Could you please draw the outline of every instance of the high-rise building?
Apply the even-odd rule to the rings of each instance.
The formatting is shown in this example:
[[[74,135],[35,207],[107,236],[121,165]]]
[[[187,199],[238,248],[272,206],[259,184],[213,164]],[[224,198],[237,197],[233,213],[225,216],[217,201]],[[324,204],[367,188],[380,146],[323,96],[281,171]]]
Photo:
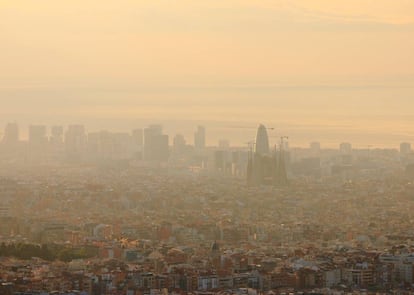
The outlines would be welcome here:
[[[162,134],[153,138],[153,143],[152,158],[154,161],[161,162],[167,162],[169,157],[169,136],[167,135]]]
[[[133,145],[138,147],[142,147],[144,142],[143,131],[143,129],[134,129],[132,132],[132,143]]]
[[[70,125],[67,130],[65,134],[65,143],[66,151],[69,155],[74,156],[79,156],[79,154],[85,150],[87,142],[87,137],[85,131],[85,127],[82,125]]]
[[[282,138],[280,148],[280,153],[278,157],[276,150],[272,156],[270,153],[268,136],[266,127],[264,125],[260,125],[257,132],[256,139],[256,145],[255,152],[251,149],[249,153],[247,167],[247,183],[250,185],[283,185],[287,184],[287,178],[284,149],[285,143]]]
[[[313,155],[319,155],[321,148],[321,144],[318,142],[311,142],[310,145],[310,150]]]
[[[269,154],[269,141],[266,127],[262,124],[260,124],[257,131],[256,139],[255,152],[258,154],[262,155]]]
[[[97,157],[98,153],[99,155],[100,147],[100,140],[101,132],[89,132],[87,135],[87,148],[88,156],[91,157]]]
[[[13,145],[18,143],[19,141],[19,128],[17,123],[8,123],[5,128],[4,135],[2,139],[2,142],[7,145]]]
[[[158,125],[150,125],[149,127],[144,129],[144,160],[148,161],[165,162],[168,160],[169,154],[169,140],[168,135],[162,135],[162,126]]]
[[[143,156],[145,160],[149,161],[153,160],[153,146],[155,145],[156,137],[161,136],[162,132],[162,127],[159,125],[150,125],[149,127],[145,128],[143,132],[144,146],[144,151]]]
[[[407,155],[411,153],[411,144],[407,142],[404,142],[400,144],[400,153],[403,155]]]
[[[345,143],[345,142],[340,144],[339,149],[342,154],[351,154],[352,152],[352,144],[350,143]]]
[[[143,157],[144,137],[144,133],[143,129],[139,128],[141,129],[135,129],[132,131],[131,142],[131,146],[134,157],[141,160]]]
[[[248,164],[248,152],[242,151],[232,151],[231,154],[231,172],[233,176],[246,176],[246,171],[245,169]]]
[[[114,133],[106,130],[103,130],[98,132],[92,132],[88,133],[88,139],[87,150],[91,158],[102,160],[118,160],[127,159],[131,154],[130,144],[131,142],[131,136],[129,133],[119,132]]]
[[[339,161],[337,163],[341,166],[346,166],[350,167],[352,165],[353,161],[352,149],[352,145],[353,144],[344,142],[339,145],[339,148],[340,154],[338,158]]]
[[[198,125],[197,130],[194,135],[194,145],[196,149],[204,149],[206,144],[206,136],[205,127],[201,126],[199,126]]]
[[[59,145],[63,144],[63,126],[52,126],[51,129],[50,143],[54,145]]]
[[[287,170],[286,163],[286,154],[284,148],[285,147],[283,139],[282,138],[280,146],[279,155],[275,154],[275,160],[277,159],[276,167],[276,171],[274,173],[274,184],[280,185],[284,185],[288,184]]]
[[[41,146],[45,144],[46,144],[47,140],[46,130],[47,130],[46,126],[42,125],[30,125],[29,128],[29,144],[32,146]]]
[[[111,133],[111,136],[110,136],[113,148],[112,149],[112,157],[116,158],[117,159],[126,159],[130,156],[130,152],[131,136],[129,133],[125,132],[117,132],[115,133]]]
[[[214,166],[216,170],[222,173],[225,173],[230,172],[231,168],[232,167],[228,165],[232,163],[228,160],[228,156],[230,155],[228,151],[222,150],[216,150],[218,151],[214,151]]]
[[[182,154],[185,152],[186,146],[186,142],[184,136],[180,134],[178,134],[174,137],[173,142],[173,150],[174,154]]]

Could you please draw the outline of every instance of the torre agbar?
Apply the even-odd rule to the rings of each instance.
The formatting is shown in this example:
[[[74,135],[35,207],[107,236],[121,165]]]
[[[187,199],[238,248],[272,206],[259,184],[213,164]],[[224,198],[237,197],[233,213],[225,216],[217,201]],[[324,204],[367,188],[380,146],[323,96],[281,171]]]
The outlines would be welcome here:
[[[279,148],[271,152],[269,145],[269,141],[267,129],[263,124],[260,124],[257,131],[255,144],[255,148],[250,151],[249,154],[247,169],[247,183],[252,186],[267,185],[281,186],[287,184],[287,176],[285,162],[285,156],[283,148],[283,144],[281,141]]]

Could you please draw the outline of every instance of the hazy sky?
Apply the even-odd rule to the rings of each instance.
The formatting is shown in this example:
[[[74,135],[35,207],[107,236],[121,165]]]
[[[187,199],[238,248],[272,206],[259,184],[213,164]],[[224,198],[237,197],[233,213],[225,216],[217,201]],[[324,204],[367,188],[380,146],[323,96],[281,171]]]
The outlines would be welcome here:
[[[379,145],[397,145],[400,141],[414,139],[414,1],[410,0],[264,0],[260,1],[228,0],[189,1],[91,0],[38,0],[34,1],[0,0],[0,124],[15,120],[22,125],[33,123],[61,123],[82,122],[94,128],[131,129],[147,122],[163,122],[169,132],[181,132],[189,136],[197,123],[211,124],[210,141],[224,136],[240,143],[245,135],[225,129],[238,120],[246,126],[255,126],[260,122],[276,127],[279,133],[289,133],[293,141],[301,144],[313,139],[329,143],[353,141],[362,145],[370,141]]]

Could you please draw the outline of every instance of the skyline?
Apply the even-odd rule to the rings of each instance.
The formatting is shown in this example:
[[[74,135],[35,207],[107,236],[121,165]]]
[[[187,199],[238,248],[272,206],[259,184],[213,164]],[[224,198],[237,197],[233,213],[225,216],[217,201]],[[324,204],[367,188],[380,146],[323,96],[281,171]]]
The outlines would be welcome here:
[[[137,120],[135,125],[124,128],[126,129],[112,127],[106,128],[94,128],[90,126],[82,124],[72,123],[65,125],[57,124],[53,123],[49,125],[45,124],[30,124],[22,126],[16,121],[7,123],[17,124],[18,130],[18,139],[23,142],[29,141],[29,132],[31,127],[43,127],[46,137],[51,139],[54,127],[62,128],[62,135],[66,133],[72,126],[83,126],[86,137],[90,134],[94,136],[98,133],[103,132],[126,134],[133,135],[134,131],[147,129],[153,126],[160,126],[165,133],[169,138],[169,144],[171,148],[174,144],[175,135],[183,138],[188,145],[194,145],[195,135],[198,131],[199,127],[204,128],[206,134],[205,141],[207,146],[212,147],[220,145],[220,141],[224,140],[229,142],[231,147],[239,148],[243,147],[257,139],[257,128],[263,128],[263,123],[256,126],[243,122],[238,125],[229,125],[228,122],[210,122],[210,126],[200,125],[194,125],[198,122],[192,122],[184,121],[179,124],[180,129],[176,130],[167,122],[153,121]],[[266,125],[264,128],[268,130],[269,149],[280,143],[280,137],[285,137],[289,138],[289,146],[296,148],[309,148],[311,144],[316,142],[321,144],[322,149],[337,149],[342,143],[350,143],[354,149],[393,149],[398,150],[401,143],[411,143],[412,137],[407,137],[408,140],[395,141],[391,144],[387,145],[380,142],[369,141],[369,135],[362,134],[364,142],[346,140],[338,141],[320,140],[320,138],[312,138],[310,134],[307,141],[300,141],[297,137],[292,140],[291,136],[287,136],[288,133],[283,133],[272,125]],[[325,136],[330,135],[334,138],[338,135],[334,129],[328,134],[328,129],[324,126],[318,126],[325,130]],[[290,128],[289,134],[297,134],[293,125],[284,129],[286,130]],[[6,133],[4,128],[0,130],[0,143]],[[396,134],[395,139],[401,138],[401,135]],[[298,125],[299,130],[305,126]]]
[[[187,138],[195,128],[182,128],[190,124],[207,126],[211,132],[229,125],[240,124],[255,126],[261,122],[277,129],[302,145],[314,140],[331,144],[346,141],[387,146],[412,139],[414,126],[414,58],[414,3],[405,0],[391,1],[323,1],[284,0],[255,3],[242,0],[198,2],[194,1],[178,1],[173,5],[164,0],[150,3],[146,1],[72,1],[68,3],[46,0],[36,1],[0,1],[0,37],[2,41],[0,84],[0,127],[11,121],[17,121],[21,125],[82,123],[94,130],[107,129],[126,130],[152,123],[163,123],[170,133],[182,132]],[[235,135],[234,143],[244,143],[243,135]],[[216,139],[226,137],[225,131],[217,130]]]
[[[414,4],[414,0],[89,0],[0,0],[0,295],[90,295],[114,294],[121,295],[354,295],[399,294],[414,295]]]

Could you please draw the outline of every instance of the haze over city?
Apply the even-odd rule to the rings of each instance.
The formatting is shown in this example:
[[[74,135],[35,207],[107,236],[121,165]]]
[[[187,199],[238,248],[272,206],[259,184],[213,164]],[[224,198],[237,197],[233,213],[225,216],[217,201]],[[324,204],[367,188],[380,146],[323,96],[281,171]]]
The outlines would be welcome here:
[[[0,295],[389,295],[414,295],[414,6],[413,0],[203,0],[59,0],[0,0]]]
[[[231,1],[179,1],[173,4],[168,1],[82,1],[60,2],[45,0],[34,3],[27,1],[2,1],[0,5],[0,21],[2,45],[0,83],[0,122],[3,126],[9,121],[18,121],[21,125],[86,123],[93,131],[103,129],[128,130],[144,123],[161,122],[170,132],[184,132],[188,140],[195,125],[211,123],[210,144],[222,137],[229,137],[234,144],[242,144],[245,140],[240,134],[226,135],[228,122],[245,123],[248,127],[263,122],[291,134],[293,142],[303,146],[314,138],[333,146],[344,140],[361,145],[374,144],[391,147],[412,138],[414,78],[412,53],[414,49],[414,4],[410,1],[333,1]]]

